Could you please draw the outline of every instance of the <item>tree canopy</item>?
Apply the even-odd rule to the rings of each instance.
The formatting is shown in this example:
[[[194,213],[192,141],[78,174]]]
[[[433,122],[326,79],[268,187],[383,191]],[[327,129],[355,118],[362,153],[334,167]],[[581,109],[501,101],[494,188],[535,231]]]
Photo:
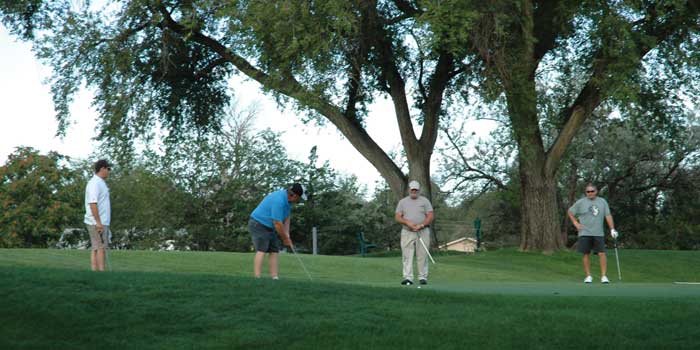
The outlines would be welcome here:
[[[556,191],[556,174],[573,139],[590,116],[604,104],[621,110],[642,109],[649,113],[645,123],[669,118],[673,107],[684,109],[684,102],[697,100],[700,72],[699,1],[624,1],[446,0],[267,1],[155,0],[112,1],[102,10],[73,8],[70,1],[25,0],[2,3],[3,20],[14,32],[34,41],[37,55],[51,65],[54,71],[51,83],[62,131],[69,120],[68,104],[83,82],[96,91],[95,106],[100,114],[100,138],[127,150],[134,138],[149,136],[153,127],[166,127],[173,142],[185,130],[217,130],[229,99],[227,81],[235,73],[255,80],[281,103],[293,105],[308,118],[332,123],[385,179],[396,196],[403,195],[408,178],[431,184],[430,162],[441,124],[450,123],[459,107],[482,104],[505,115],[517,148],[522,215],[520,248],[549,250],[562,248]],[[408,165],[408,175],[377,145],[364,128],[369,104],[382,97],[391,99]],[[548,135],[541,126],[547,123],[552,126]]]

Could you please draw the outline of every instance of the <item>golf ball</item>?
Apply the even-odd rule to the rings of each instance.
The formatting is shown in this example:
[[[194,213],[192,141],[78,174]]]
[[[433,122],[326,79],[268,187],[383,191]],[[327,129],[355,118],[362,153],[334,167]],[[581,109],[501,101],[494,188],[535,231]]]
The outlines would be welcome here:
[[[416,288],[420,289],[422,287],[419,286]]]

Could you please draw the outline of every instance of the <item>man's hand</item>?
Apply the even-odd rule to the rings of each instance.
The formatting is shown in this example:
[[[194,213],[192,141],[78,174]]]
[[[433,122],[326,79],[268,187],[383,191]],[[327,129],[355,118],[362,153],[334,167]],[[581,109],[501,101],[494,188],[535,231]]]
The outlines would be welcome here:
[[[612,230],[610,232],[613,239],[617,239],[617,238],[619,235],[618,231],[614,229],[610,229]]]
[[[580,231],[585,227],[579,222],[574,222],[574,225],[578,231]]]
[[[291,247],[289,248],[293,247],[293,244],[290,237],[288,236],[283,239],[283,244],[286,246]]]
[[[96,223],[96,229],[97,233],[101,233],[104,232],[104,226],[100,223]]]

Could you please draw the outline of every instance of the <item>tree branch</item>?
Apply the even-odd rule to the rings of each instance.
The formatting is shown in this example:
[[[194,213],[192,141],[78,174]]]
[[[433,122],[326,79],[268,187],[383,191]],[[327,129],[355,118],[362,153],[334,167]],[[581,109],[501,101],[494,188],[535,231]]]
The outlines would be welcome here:
[[[390,185],[402,184],[406,181],[402,171],[376,143],[358,123],[354,123],[346,118],[339,108],[304,88],[297,80],[290,76],[282,79],[274,78],[254,66],[242,57],[236,54],[216,40],[196,30],[190,30],[174,20],[164,7],[160,6],[158,10],[165,20],[160,24],[180,35],[190,34],[194,41],[207,47],[218,54],[222,58],[231,63],[244,74],[257,81],[266,88],[286,95],[321,114],[334,124],[338,129],[358,151],[377,169]]]
[[[427,149],[432,149],[436,141],[439,128],[438,124],[440,115],[444,92],[451,78],[451,74],[453,70],[454,62],[454,58],[452,54],[448,52],[441,52],[434,73],[430,79],[429,92],[423,108],[424,120],[424,124],[420,139],[421,146]]]
[[[545,170],[546,174],[553,175],[562,156],[583,123],[599,105],[604,97],[601,88],[601,81],[606,81],[608,76],[611,72],[609,67],[614,65],[619,58],[611,58],[606,56],[605,49],[601,48],[595,55],[594,64],[591,76],[571,106],[562,110],[562,115],[568,116],[566,121],[555,141],[547,152]],[[684,18],[694,19],[700,11],[700,0],[691,0],[686,3],[686,11],[689,13],[679,14],[658,25],[653,22],[646,21],[634,37],[637,45],[637,57],[641,60],[650,51],[679,29],[684,28],[690,24],[684,22]]]
[[[460,158],[461,162],[465,167],[467,171],[471,171],[476,173],[480,175],[479,178],[488,180],[494,183],[497,187],[504,190],[506,186],[498,179],[493,176],[486,173],[479,169],[474,168],[470,165],[468,160],[452,136],[447,129],[443,129],[445,135],[455,151],[457,152]]]

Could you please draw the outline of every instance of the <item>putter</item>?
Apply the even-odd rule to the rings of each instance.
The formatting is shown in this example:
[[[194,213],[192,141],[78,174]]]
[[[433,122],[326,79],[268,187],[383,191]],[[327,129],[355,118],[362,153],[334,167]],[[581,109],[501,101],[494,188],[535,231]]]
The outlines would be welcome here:
[[[421,237],[417,237],[419,238],[419,240],[424,248],[433,264],[435,264],[435,260],[433,258],[424,242]]]
[[[618,278],[620,281],[622,280],[621,275],[620,264],[618,254],[617,240],[615,237],[614,242],[614,246],[616,261],[617,270],[618,274]]]
[[[109,243],[111,240],[111,231],[107,231],[106,234],[108,235],[107,242],[105,245],[105,240],[103,236],[101,234],[100,236],[102,240],[102,242],[105,247],[104,249],[105,259],[108,269],[108,271],[112,271],[111,263],[110,263],[108,251],[109,251]]]
[[[109,255],[108,253],[109,249],[105,249],[105,258],[108,269],[108,271],[110,271],[111,273],[112,269],[111,264],[109,259]]]
[[[301,259],[297,254],[292,244],[291,248],[294,255],[298,260],[303,269],[306,273],[310,281],[314,281],[313,280],[310,274],[303,263]]]

